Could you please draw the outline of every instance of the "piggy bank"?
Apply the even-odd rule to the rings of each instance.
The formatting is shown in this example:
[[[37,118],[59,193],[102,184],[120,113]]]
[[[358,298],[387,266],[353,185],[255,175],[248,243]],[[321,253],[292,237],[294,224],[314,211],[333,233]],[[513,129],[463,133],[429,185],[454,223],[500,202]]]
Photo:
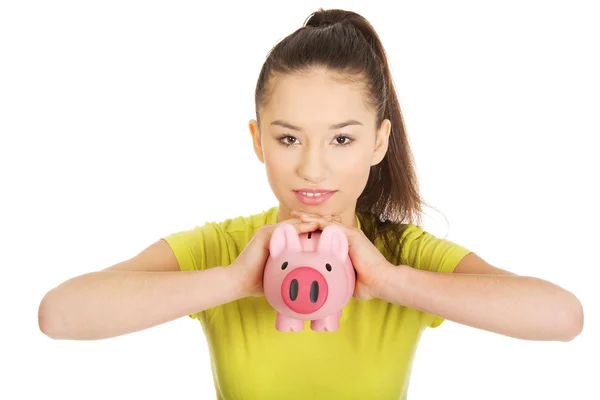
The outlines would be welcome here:
[[[264,269],[263,286],[266,299],[277,312],[275,326],[278,331],[284,332],[304,330],[304,320],[311,320],[310,326],[313,331],[334,331],[338,329],[343,308],[349,301],[354,293],[356,274],[348,253],[348,240],[343,230],[335,225],[326,226],[324,230],[298,234],[294,226],[286,223],[280,223],[271,235],[269,246],[270,253]]]

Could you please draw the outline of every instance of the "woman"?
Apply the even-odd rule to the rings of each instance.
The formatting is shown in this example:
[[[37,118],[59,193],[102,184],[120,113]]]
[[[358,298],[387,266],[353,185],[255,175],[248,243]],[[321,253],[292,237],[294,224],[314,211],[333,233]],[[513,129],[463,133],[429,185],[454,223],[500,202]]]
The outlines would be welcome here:
[[[418,226],[421,202],[409,144],[385,52],[373,27],[359,14],[341,10],[320,10],[309,17],[303,26],[280,42],[269,52],[256,86],[256,119],[249,123],[256,157],[266,166],[267,179],[280,205],[256,214],[207,223],[192,230],[174,233],[154,243],[135,257],[103,270],[71,279],[51,291],[41,301],[39,315],[41,331],[56,339],[101,339],[131,333],[188,315],[199,320],[208,340],[216,392],[219,399],[406,399],[412,362],[421,334],[426,327],[437,327],[446,319],[513,337],[534,340],[572,340],[583,328],[583,309],[575,295],[542,279],[520,276],[492,266],[463,246],[433,236]],[[348,235],[350,256],[358,275],[354,297],[343,309],[338,331],[318,332],[306,328],[296,332],[280,332],[275,329],[275,312],[262,293],[262,276],[272,231],[281,222],[291,223],[299,234],[323,229],[329,224],[336,224]]]

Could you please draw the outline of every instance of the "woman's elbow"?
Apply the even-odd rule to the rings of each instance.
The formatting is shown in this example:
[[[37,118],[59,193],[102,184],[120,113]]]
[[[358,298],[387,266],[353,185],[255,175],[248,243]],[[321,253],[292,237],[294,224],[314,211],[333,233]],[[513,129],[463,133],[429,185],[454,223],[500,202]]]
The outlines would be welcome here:
[[[50,290],[43,298],[40,303],[38,310],[38,324],[40,331],[50,338],[55,339],[61,339],[63,338],[60,332],[60,327],[58,321],[58,313],[57,308],[53,301],[53,290]]]
[[[584,313],[582,304],[579,300],[575,295],[571,294],[572,298],[572,304],[571,311],[567,317],[564,325],[567,329],[566,337],[561,341],[568,342],[576,338],[582,332],[584,324]]]

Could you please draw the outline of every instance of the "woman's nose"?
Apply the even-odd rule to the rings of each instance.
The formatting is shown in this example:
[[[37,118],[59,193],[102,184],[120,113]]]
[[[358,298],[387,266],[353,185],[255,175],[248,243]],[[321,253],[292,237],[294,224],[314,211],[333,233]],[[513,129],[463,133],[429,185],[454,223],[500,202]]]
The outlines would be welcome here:
[[[314,184],[317,184],[325,179],[326,169],[326,165],[323,152],[316,150],[307,151],[300,162],[299,171],[298,171],[300,176]]]

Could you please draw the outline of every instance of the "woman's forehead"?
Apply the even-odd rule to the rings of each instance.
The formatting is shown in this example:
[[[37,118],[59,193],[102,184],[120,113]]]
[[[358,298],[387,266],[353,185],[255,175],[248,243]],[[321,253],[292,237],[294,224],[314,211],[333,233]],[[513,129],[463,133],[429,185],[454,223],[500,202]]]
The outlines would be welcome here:
[[[274,119],[284,119],[293,124],[293,119],[305,120],[310,119],[324,120],[327,124],[352,118],[354,119],[369,118],[372,112],[365,101],[366,96],[364,87],[356,83],[341,82],[322,75],[291,75],[278,77],[274,85],[265,111]]]

